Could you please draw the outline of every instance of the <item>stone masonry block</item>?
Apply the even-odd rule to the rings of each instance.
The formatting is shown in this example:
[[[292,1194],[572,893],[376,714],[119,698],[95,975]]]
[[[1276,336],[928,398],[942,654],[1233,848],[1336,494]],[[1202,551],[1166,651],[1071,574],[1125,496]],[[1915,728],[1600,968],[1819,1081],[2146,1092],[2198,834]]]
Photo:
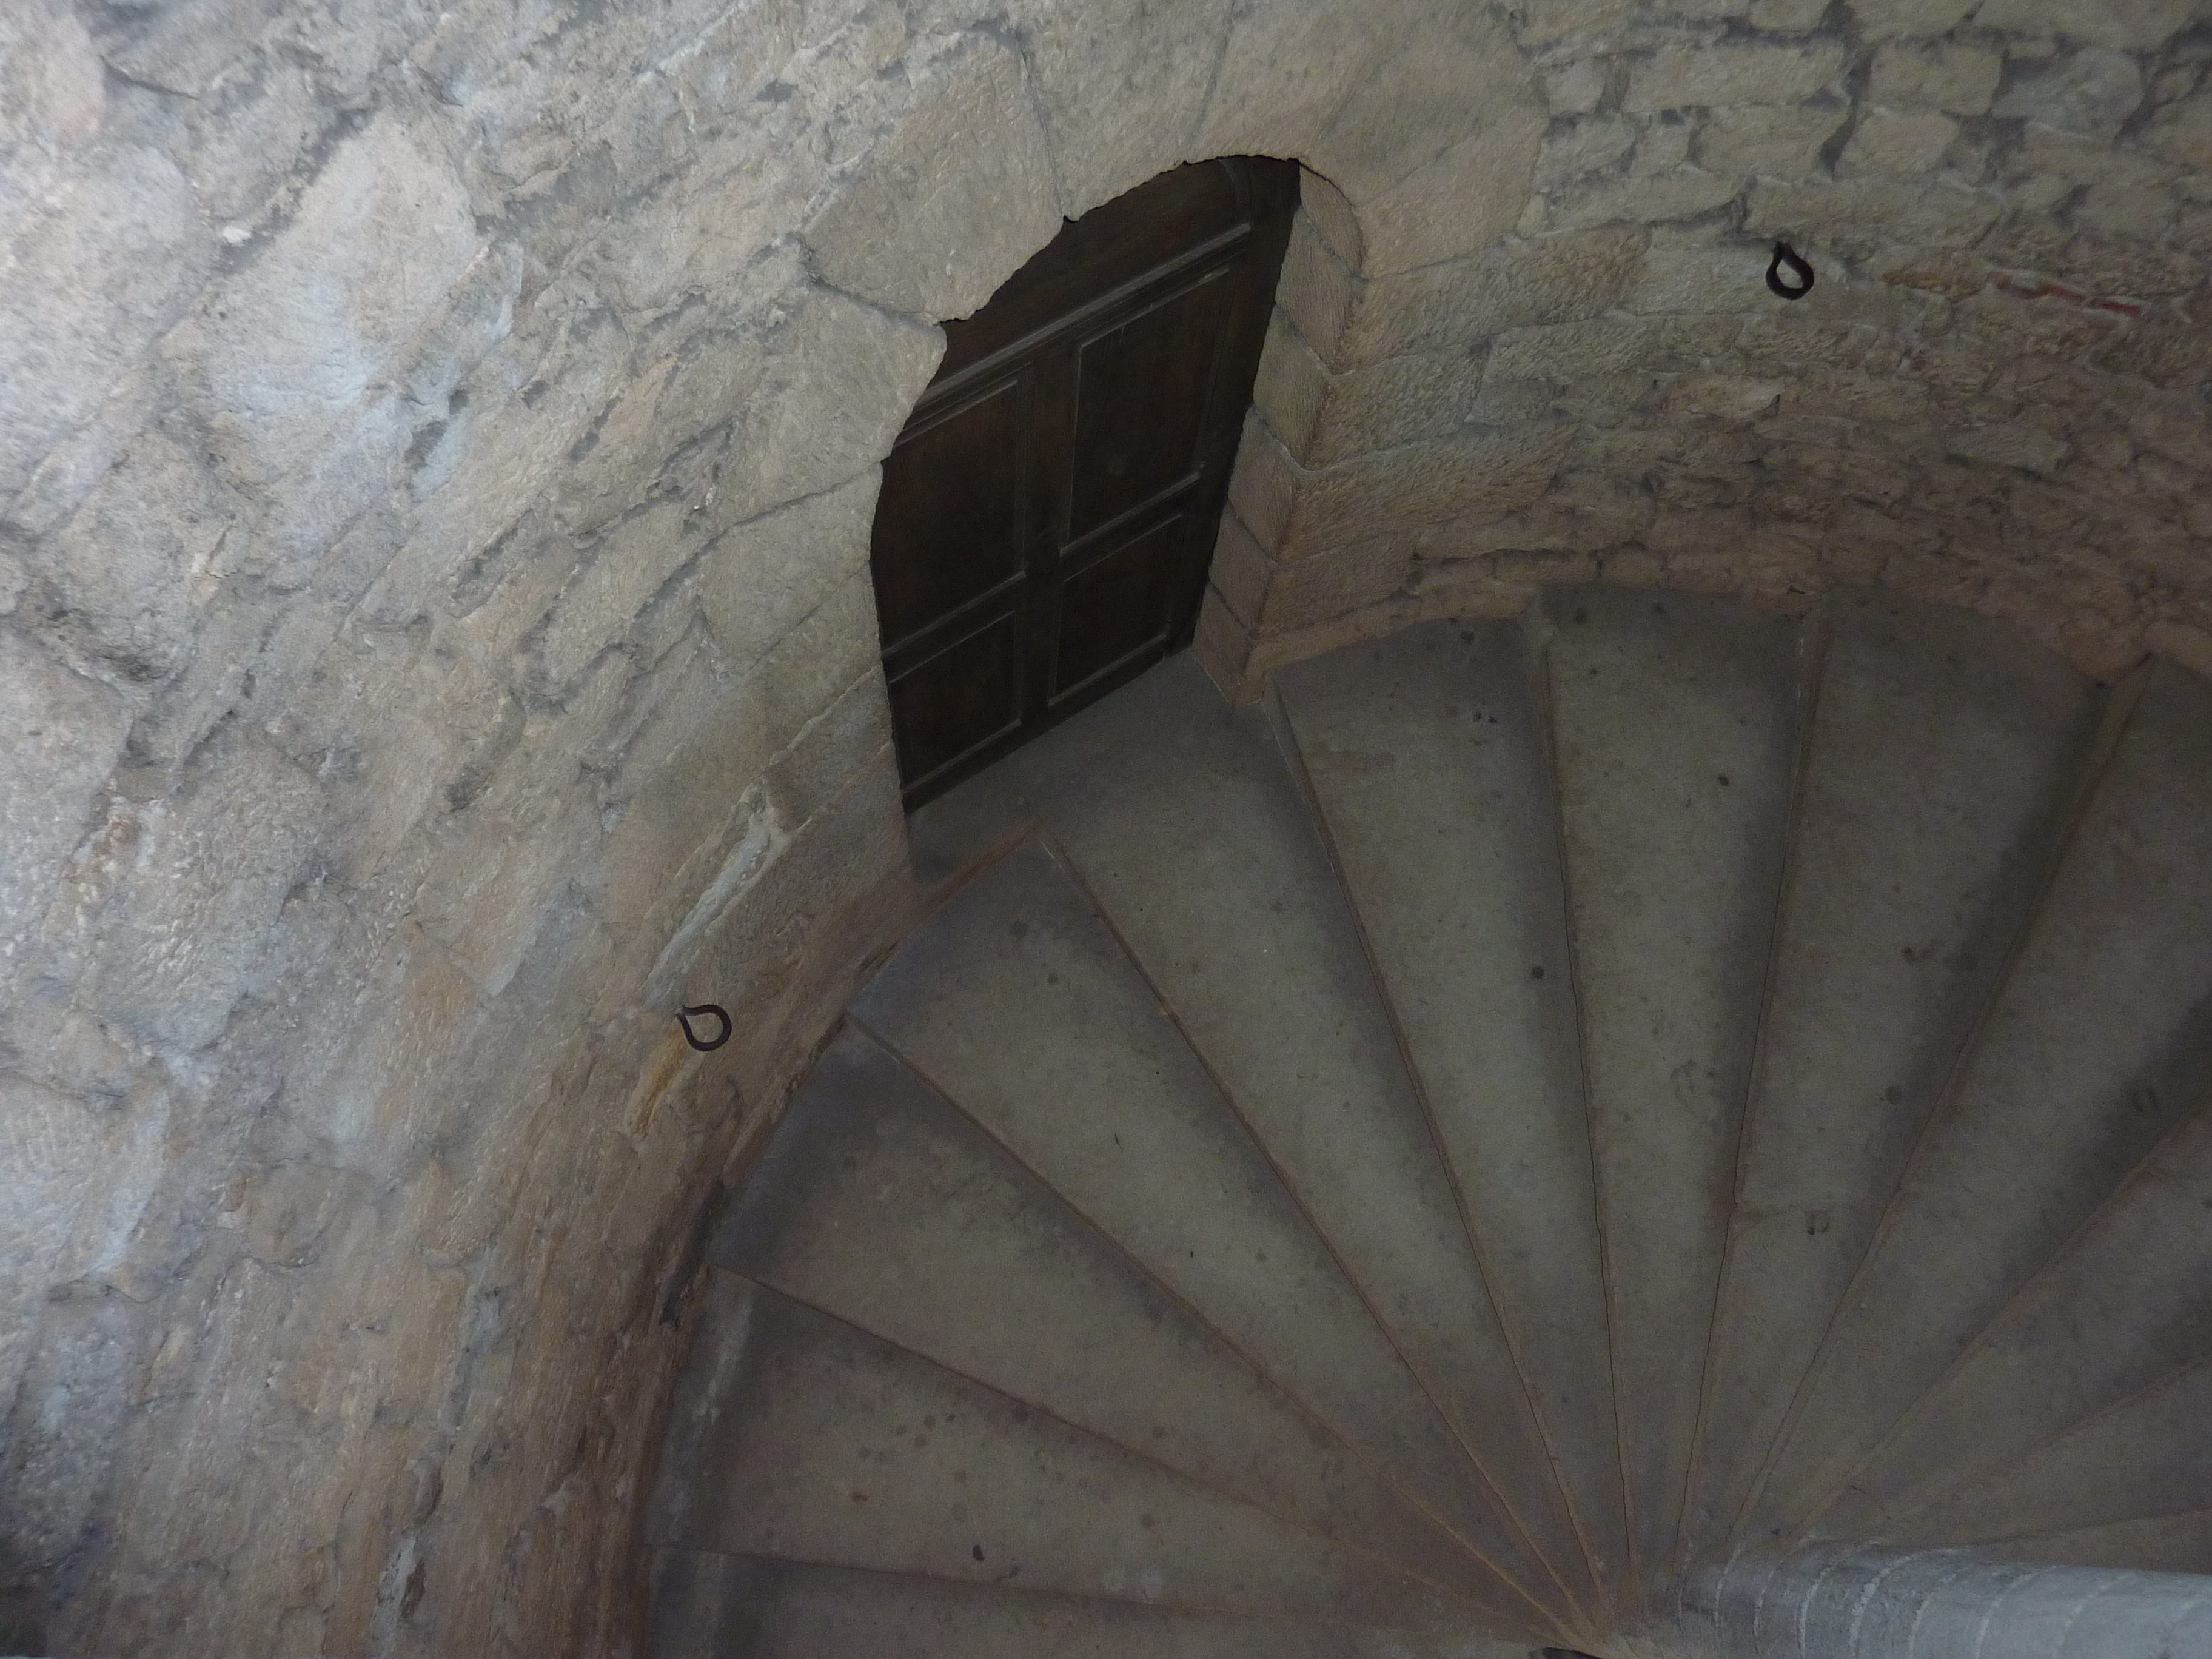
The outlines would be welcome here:
[[[1248,629],[1255,627],[1263,608],[1268,587],[1278,569],[1232,510],[1224,512],[1210,571],[1211,589],[1240,624]]]
[[[1995,102],[1991,112],[2000,118],[2026,119],[2059,130],[2110,138],[2141,103],[2144,90],[2140,70],[2134,57],[2113,49],[2091,46],[2063,55],[2021,76]]]
[[[20,1378],[30,1361],[52,1279],[82,1208],[96,1201],[100,1170],[112,1152],[108,1139],[122,1114],[108,1113],[11,1074],[0,1073],[0,1119],[9,1128],[0,1139],[0,1177],[9,1200],[0,1210],[0,1258],[9,1267],[0,1277],[0,1401],[14,1402]]]
[[[970,313],[1058,229],[1063,210],[1045,156],[1043,137],[1015,53],[996,44],[972,44],[954,52],[921,72],[919,105],[807,224],[804,235],[828,282],[874,302],[933,321]]]
[[[1959,130],[1952,118],[1938,112],[1902,113],[1875,108],[1867,111],[1838,161],[1836,173],[1839,179],[1874,176],[1907,177],[1929,173],[1942,164]]]
[[[53,891],[69,854],[95,823],[95,796],[120,756],[129,725],[129,706],[110,689],[70,672],[47,659],[20,632],[0,625],[0,728],[10,735],[0,747],[0,844],[9,850],[0,863],[0,979],[29,966],[28,934]]]
[[[323,799],[312,780],[266,747],[239,739],[222,744],[206,769],[173,798],[155,803],[141,815],[129,872],[105,914],[95,963],[94,1001],[103,1018],[141,1042],[185,1054],[216,1039],[266,951],[284,898],[308,868],[323,814]]]
[[[1635,146],[1637,133],[1634,123],[1617,116],[1594,116],[1588,118],[1554,122],[1547,135],[1533,180],[1537,189],[1548,191],[1590,173],[1606,170],[1627,155]]]
[[[943,335],[834,293],[810,289],[795,299],[784,319],[765,337],[760,363],[716,392],[724,406],[733,410],[726,455],[714,478],[707,516],[717,530],[781,504],[838,486],[885,457],[943,354]]]
[[[1203,599],[1193,642],[1193,653],[1214,684],[1232,703],[1242,705],[1257,697],[1261,688],[1246,675],[1253,654],[1254,640],[1249,629],[1231,613],[1218,590],[1209,587]]]
[[[185,430],[173,430],[165,423],[149,427],[115,461],[70,522],[35,553],[32,567],[45,574],[44,603],[55,617],[56,634],[87,670],[125,686],[157,681],[177,672],[189,656],[200,606],[210,598],[244,542],[245,503],[213,478]]]
[[[1573,438],[1573,427],[1563,424],[1526,431],[1492,432],[1453,443],[1407,446],[1334,467],[1304,481],[1275,556],[1292,560],[1318,555],[1355,541],[1376,539],[1396,530],[1496,513],[1526,505],[1542,495]]]
[[[1562,194],[1553,199],[1547,224],[1550,229],[1563,231],[1626,221],[1655,222],[1697,218],[1729,205],[1739,193],[1741,183],[1737,176],[1686,167],[1652,178],[1626,178]]]
[[[1976,0],[1847,0],[1849,16],[1863,40],[1885,40],[1894,38],[1933,39],[1946,34],[1975,8]]]
[[[431,319],[441,300],[479,254],[480,242],[467,197],[449,165],[427,151],[396,116],[386,115],[339,146],[282,234],[241,275],[215,291],[177,336],[173,352],[204,391],[221,453],[238,483],[265,486],[304,467],[326,446],[356,438],[365,410],[388,393],[398,353]]]
[[[1264,548],[1279,545],[1302,486],[1300,473],[1279,441],[1255,415],[1248,415],[1228,489],[1229,504]]]
[[[1493,348],[1485,373],[1495,380],[1538,379],[1571,380],[1633,371],[1647,373],[1687,366],[1724,349],[1735,337],[1735,324],[1724,318],[1690,317],[1622,320],[1602,319],[1511,331],[1501,336]]]
[[[0,400],[0,500],[22,489],[42,456],[98,409],[110,389],[185,308],[212,269],[216,244],[197,216],[187,181],[171,160],[150,149],[125,146],[94,169],[68,178],[12,227],[0,252],[0,380],[9,394]]]
[[[1309,169],[1301,169],[1300,206],[1325,243],[1347,269],[1355,271],[1364,269],[1364,245],[1357,210],[1338,187],[1328,179]]]
[[[25,148],[53,155],[73,150],[94,137],[107,112],[104,65],[84,22],[58,0],[22,0],[0,24],[0,150],[16,154]]]
[[[1409,351],[1436,352],[1468,349],[1500,331],[1594,317],[1614,302],[1643,254],[1649,234],[1638,227],[1625,227],[1539,236],[1492,249],[1475,259],[1378,280],[1363,289],[1344,349],[1334,359],[1340,363],[1365,362]]]
[[[2031,34],[2051,34],[2131,52],[2155,51],[2198,15],[2193,0],[2115,0],[2094,7],[2078,7],[2065,0],[1988,0],[1974,15],[1978,27]]]
[[[1253,405],[1292,456],[1310,464],[1312,444],[1330,378],[1325,367],[1304,341],[1280,308],[1273,312],[1254,383]]]
[[[849,483],[731,527],[704,555],[698,585],[700,606],[731,660],[746,665],[765,655],[866,563],[880,475],[872,470]]]
[[[1822,41],[1799,46],[1705,45],[1664,47],[1632,72],[1622,107],[1632,113],[1687,107],[1793,103],[1814,94],[1834,78],[1844,67],[1844,49],[1839,43]]]
[[[1695,152],[1699,167],[1716,173],[1753,173],[1777,179],[1801,179],[1815,169],[1822,147],[1840,127],[1849,112],[1838,102],[1735,107],[1711,112],[1697,135]]]
[[[1942,185],[1909,187],[1886,182],[1783,184],[1762,181],[1753,187],[1745,227],[1754,234],[1774,234],[1844,248],[1907,242],[1929,250],[1969,246],[1998,217],[1999,207],[1982,195]]]
[[[1409,270],[1480,252],[1514,228],[1528,204],[1534,167],[1547,122],[1534,100],[1523,100],[1505,110],[1480,134],[1455,147],[1391,189],[1362,204],[1366,254],[1364,269],[1371,276]]]
[[[1359,85],[1371,76],[1382,46],[1366,10],[1294,1],[1241,9],[1231,27],[1209,105],[1194,145],[1194,155],[1255,154],[1312,155],[1322,134]]]
[[[1308,215],[1302,210],[1294,219],[1278,285],[1277,301],[1306,341],[1326,358],[1335,361],[1343,349],[1345,333],[1362,287],[1351,268],[1339,258]]]
[[[1414,567],[1413,548],[1403,538],[1334,545],[1326,550],[1279,567],[1266,593],[1255,630],[1261,638],[1272,637],[1331,622],[1399,593]]]
[[[1382,50],[1309,152],[1314,166],[1359,205],[1365,218],[1370,258],[1377,250],[1373,216],[1382,198],[1463,143],[1479,141],[1495,124],[1514,115],[1527,99],[1517,56],[1510,36],[1489,11],[1443,0],[1398,0],[1378,33]],[[1472,165],[1451,170],[1460,180],[1471,183],[1480,170]],[[1492,146],[1493,164],[1504,152]]]
[[[1315,440],[1298,458],[1305,466],[1323,467],[1367,453],[1409,443],[1444,441],[1463,434],[1478,418],[1485,388],[1475,358],[1462,351],[1437,354],[1401,354],[1335,377],[1328,385],[1317,417]]]
[[[1868,94],[1878,104],[1902,110],[1931,108],[1956,116],[1975,116],[1988,110],[2002,78],[2003,62],[2001,53],[1984,47],[1955,43],[1927,44],[1893,42],[1885,45],[1873,56]]]
[[[1212,76],[1230,24],[1230,0],[1198,0],[1163,10],[1147,0],[1115,0],[1073,9],[1045,0],[1015,0],[1007,15],[1026,45],[1055,169],[1067,198],[1065,211],[1073,218],[1185,160],[1206,106]]]

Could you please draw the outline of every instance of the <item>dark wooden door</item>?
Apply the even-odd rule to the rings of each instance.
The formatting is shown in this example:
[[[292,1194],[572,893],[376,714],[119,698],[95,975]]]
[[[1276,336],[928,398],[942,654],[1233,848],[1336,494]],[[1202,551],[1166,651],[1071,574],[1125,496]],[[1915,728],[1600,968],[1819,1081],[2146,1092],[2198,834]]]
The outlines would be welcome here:
[[[886,461],[871,550],[904,798],[913,807],[1188,643],[1194,629],[1298,186],[1296,164],[1237,157],[1180,167],[1072,222],[972,318],[946,325],[947,356]]]

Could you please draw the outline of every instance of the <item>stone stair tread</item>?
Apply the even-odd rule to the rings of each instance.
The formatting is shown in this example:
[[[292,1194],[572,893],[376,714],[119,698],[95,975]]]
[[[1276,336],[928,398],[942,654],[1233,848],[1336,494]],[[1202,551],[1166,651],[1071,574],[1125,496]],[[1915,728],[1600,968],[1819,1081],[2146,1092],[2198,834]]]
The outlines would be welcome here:
[[[2075,1566],[2100,1566],[2206,1576],[2212,1569],[2212,1506],[2177,1515],[2135,1518],[2097,1527],[2010,1540],[2004,1552],[2025,1559]],[[2167,1650],[2178,1659],[2212,1653],[2212,1595],[2176,1628]]]
[[[1931,1123],[1839,1318],[1751,1520],[1753,1532],[1796,1529],[1838,1492],[1925,1390],[2117,1188],[2163,1136],[2212,1091],[2212,886],[2202,875],[2212,867],[2212,686],[2163,664],[2153,669],[1947,1104]]]
[[[2206,1358],[2142,1394],[2089,1419],[2060,1438],[1986,1474],[1897,1530],[1908,1541],[1984,1542],[2103,1527],[2142,1518],[2190,1514],[2212,1507],[2212,1359]]]
[[[2181,1125],[2153,1154],[2108,1210],[2044,1272],[1983,1340],[1969,1351],[1820,1522],[1820,1532],[1832,1536],[1884,1536],[1910,1528],[1911,1519],[1975,1479],[2018,1467],[2042,1447],[2092,1419],[2143,1395],[2191,1366],[2212,1360],[2212,1118],[2209,1111]]]
[[[1496,1487],[1516,1495],[1519,1514],[1548,1563],[1587,1601],[1595,1595],[1577,1538],[1421,1100],[1414,1092],[1357,927],[1298,789],[1259,708],[1230,709],[1194,659],[1176,659],[1010,759],[1003,785],[1050,834],[1150,981],[1159,988],[1233,1103]]]
[[[1562,890],[1541,726],[1522,631],[1513,623],[1430,623],[1286,668],[1275,681],[1284,722],[1324,823],[1462,1192],[1482,1259],[1600,1581],[1619,1587],[1626,1567],[1611,1353]]]
[[[751,1181],[709,1250],[709,1260],[1281,1517],[1403,1568],[1431,1583],[1488,1606],[1513,1601],[1492,1573],[1234,1352],[965,1117],[882,1049],[848,1029],[823,1055],[776,1129]]]
[[[1732,1528],[1924,1122],[2027,915],[2094,740],[2100,700],[2061,659],[2000,624],[1966,612],[1866,592],[1836,600],[1808,744],[1758,1073],[1754,1079],[1686,1529],[1710,1542]]]
[[[1790,812],[1801,677],[1799,625],[1793,620],[1708,596],[1617,589],[1555,593],[1549,603],[1548,676],[1589,1103],[1609,1277],[1632,1559],[1649,1572],[1673,1559],[1698,1418],[1709,1333],[1734,1190],[1741,1120],[1755,1046]]]
[[[1556,1616],[1564,1609],[1542,1567],[1240,1121],[1153,988],[1081,890],[1042,844],[1026,842],[970,883],[903,944],[854,1003],[854,1016],[1304,1404],[1365,1452],[1537,1606]]]
[[[891,1571],[988,1585],[1006,1582],[1158,1605],[1373,1626],[1453,1631],[1468,1627],[1468,1609],[1413,1579],[1327,1543],[820,1312],[712,1268],[728,1340],[716,1413],[688,1443],[683,1498],[662,1508],[659,1545]]]
[[[652,1659],[1525,1659],[1528,1644],[1474,1634],[1427,1635],[1187,1612],[1090,1596],[1050,1595],[1006,1585],[981,1586],[911,1576],[701,1552],[663,1550],[656,1554]]]

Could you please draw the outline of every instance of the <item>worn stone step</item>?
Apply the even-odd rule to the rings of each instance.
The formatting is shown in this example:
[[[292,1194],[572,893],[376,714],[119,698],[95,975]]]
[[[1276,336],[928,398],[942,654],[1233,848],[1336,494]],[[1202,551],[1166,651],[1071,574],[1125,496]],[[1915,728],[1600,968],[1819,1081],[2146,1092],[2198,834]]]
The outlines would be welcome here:
[[[849,1030],[824,1054],[778,1127],[744,1194],[710,1249],[710,1260],[1347,1547],[1376,1556],[1480,1607],[1517,1607],[1512,1593],[1375,1469],[1281,1392],[975,1125],[879,1048]]]
[[[686,1426],[672,1490],[656,1507],[656,1545],[888,1571],[988,1585],[1006,1583],[1183,1608],[1362,1626],[1448,1631],[1468,1628],[1468,1609],[1412,1577],[1342,1550],[828,1316],[715,1268],[713,1407]]]
[[[1587,1607],[1600,1600],[1424,1103],[1413,1086],[1389,1013],[1325,849],[1261,710],[1230,708],[1192,658],[1176,659],[1009,760],[993,785],[1052,836],[1115,930],[1170,1005],[1235,1106],[1494,1486],[1505,1493],[1550,1565]]]
[[[1520,1374],[1538,1414],[1552,1468],[1522,1474],[1532,1499],[1559,1483],[1601,1587],[1623,1587],[1626,1553],[1607,1307],[1548,763],[1523,631],[1512,623],[1435,623],[1291,666],[1275,681],[1287,735],[1310,787],[1459,1188]]]
[[[1906,1536],[1919,1516],[1974,1483],[2004,1475],[2091,1419],[2154,1390],[2188,1368],[2212,1360],[2212,1112],[2200,1112],[2163,1140],[2101,1215],[2020,1293],[2008,1309],[1891,1435],[1882,1452],[1815,1521],[1822,1536]],[[2143,1513],[2160,1506],[2146,1493]]]
[[[1348,1442],[1362,1449],[1532,1601],[1555,1616],[1566,1609],[1542,1564],[1349,1280],[1149,982],[1070,876],[1041,845],[1028,842],[965,888],[896,953],[854,1005],[854,1015]]]
[[[2209,1356],[2142,1393],[2100,1413],[2052,1443],[1991,1471],[1899,1529],[1908,1541],[2008,1543],[2019,1540],[2196,1516],[2212,1508],[2212,1363]]]
[[[923,1577],[697,1552],[663,1550],[654,1559],[653,1659],[844,1659],[844,1656],[896,1656],[898,1659],[1526,1659],[1528,1644],[1474,1635],[1382,1632],[1176,1611],[1089,1596],[1054,1595],[1009,1585],[977,1586]]]
[[[1796,1530],[1830,1502],[1880,1448],[1886,1434],[2002,1310],[2009,1299],[2099,1209],[2166,1133],[2212,1089],[2212,686],[2164,664],[2153,670],[1952,1091],[1930,1123],[1826,1343],[1802,1405],[1750,1518],[1753,1531]]]
[[[1872,592],[1835,601],[1808,741],[1758,1073],[1753,1081],[1685,1535],[1710,1545],[1732,1528],[1926,1121],[1972,1031],[2049,866],[2094,738],[2102,699],[2057,656],[1986,618]]]
[[[1595,1155],[1606,1245],[1632,1558],[1648,1572],[1671,1560],[1685,1498],[1715,1297],[1732,1205],[1741,1116],[1754,1053],[1790,812],[1800,696],[1800,630],[1796,623],[1726,599],[1622,589],[1560,592],[1548,603],[1547,677]]]
[[[2180,1514],[2132,1519],[2075,1531],[2041,1534],[2010,1540],[2003,1553],[2027,1560],[2203,1576],[2212,1559],[2212,1505]],[[2207,1599],[2175,1632],[2167,1651],[2174,1656],[2212,1653],[2212,1599]]]

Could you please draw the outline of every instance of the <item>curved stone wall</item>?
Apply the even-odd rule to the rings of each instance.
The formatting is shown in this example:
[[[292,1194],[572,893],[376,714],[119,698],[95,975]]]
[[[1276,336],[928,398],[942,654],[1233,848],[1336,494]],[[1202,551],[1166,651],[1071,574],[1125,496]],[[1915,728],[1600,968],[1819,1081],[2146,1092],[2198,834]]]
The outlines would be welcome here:
[[[2203,384],[2212,356],[2205,278],[2212,238],[2212,94],[2198,89],[2212,44],[2187,4],[2087,8],[2039,0],[1844,4],[1796,0],[1665,8],[1595,0],[1521,7],[1516,40],[1548,117],[1508,236],[1463,257],[1377,245],[1340,202],[1310,213],[1293,250],[1215,579],[1206,647],[1225,679],[1246,678],[1339,639],[1425,615],[1518,611],[1540,580],[1602,580],[1751,591],[1789,605],[1836,581],[1875,581],[2007,617],[2108,677],[2155,647],[2212,663]],[[1777,299],[1764,279],[1778,238],[1806,252],[1820,279],[1802,301]],[[1438,186],[1424,221],[1448,222],[1456,196]]]
[[[934,321],[975,307],[1069,216],[1187,158],[1296,155],[1319,173],[1293,254],[1203,638],[1224,678],[1423,611],[1502,606],[1547,576],[1747,586],[1787,604],[1833,576],[1877,577],[2016,616],[2111,672],[2151,643],[2208,659],[2200,254],[2212,232],[2212,46],[2189,0],[676,0],[649,5],[534,0],[240,0],[100,7],[16,0],[0,29],[0,1636],[79,1651],[622,1651],[630,1640],[627,1524],[672,1356],[695,1217],[910,899],[865,564],[877,465],[941,349]],[[1787,308],[1757,285],[1771,233],[1807,247],[1822,285]],[[694,999],[728,1004],[739,1036],[713,1056],[684,1050],[665,1016]]]

